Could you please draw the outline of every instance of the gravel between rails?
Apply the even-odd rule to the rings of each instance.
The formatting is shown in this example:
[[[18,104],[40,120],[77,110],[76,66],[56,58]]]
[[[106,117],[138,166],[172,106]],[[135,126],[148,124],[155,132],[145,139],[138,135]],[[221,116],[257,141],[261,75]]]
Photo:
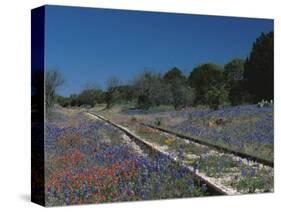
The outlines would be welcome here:
[[[86,112],[86,114],[90,117],[97,119],[97,118],[106,122],[114,126],[125,133],[127,136],[135,140],[140,146],[140,148],[144,148],[144,147],[148,148],[153,151],[155,151],[168,157],[174,162],[180,164],[180,165],[185,167],[198,178],[205,183],[211,188],[217,192],[221,194],[228,195],[236,195],[241,193],[234,189],[232,187],[223,185],[220,181],[208,176],[204,173],[200,172],[197,170],[194,171],[193,167],[192,167],[188,165],[183,161],[179,160],[175,155],[168,152],[160,146],[147,141],[137,135],[131,131],[127,128],[120,125],[100,115],[94,114],[95,113]]]

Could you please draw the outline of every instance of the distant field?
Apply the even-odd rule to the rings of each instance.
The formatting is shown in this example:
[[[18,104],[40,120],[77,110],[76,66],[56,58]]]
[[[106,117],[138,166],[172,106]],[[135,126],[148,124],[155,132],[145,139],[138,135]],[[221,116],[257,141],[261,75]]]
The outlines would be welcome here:
[[[160,107],[149,110],[127,109],[120,109],[122,108],[103,111],[100,111],[100,113],[115,120],[116,121],[124,124],[128,121],[133,118],[145,123],[153,124],[161,126],[176,132],[179,132],[195,138],[201,139],[207,142],[225,147],[265,159],[273,161],[274,140],[273,115],[273,106],[259,108],[255,105],[242,105],[244,106],[226,107],[219,110],[213,110],[205,108],[189,108],[180,111],[176,111],[167,107],[163,108]]]

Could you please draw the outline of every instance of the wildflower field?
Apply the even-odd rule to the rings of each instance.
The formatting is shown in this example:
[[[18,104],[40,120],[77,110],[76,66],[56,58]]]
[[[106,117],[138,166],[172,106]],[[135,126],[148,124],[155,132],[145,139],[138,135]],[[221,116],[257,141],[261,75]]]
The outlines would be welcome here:
[[[138,118],[143,122],[156,125],[202,140],[209,143],[218,145],[261,158],[273,161],[274,140],[274,136],[273,118],[274,114],[272,105],[265,107],[259,107],[256,105],[243,105],[239,106],[225,107],[219,110],[214,110],[207,108],[188,108],[181,111],[167,110],[154,112],[153,110],[149,111],[137,110],[131,110],[124,112],[129,116]]]
[[[165,156],[160,154],[149,155],[136,145],[119,130],[108,124],[97,119],[95,120],[88,117],[81,111],[70,111],[57,109],[52,115],[46,123],[45,154],[45,179],[46,205],[51,206],[77,204],[110,202],[121,201],[158,199],[201,196],[212,195],[216,193],[208,190],[207,186],[193,177],[193,175],[186,169],[174,163]]]
[[[178,132],[214,144],[261,158],[269,160],[273,160],[273,106],[259,107],[255,105],[243,105],[245,106],[228,107],[217,110],[212,110],[204,108],[190,108],[180,111],[165,109],[159,112],[159,109],[146,111],[140,110],[128,110],[122,109],[117,112],[116,110],[108,111],[100,111],[99,113],[112,119],[131,130],[144,139],[158,146],[158,148],[166,151],[186,164],[195,172],[201,173],[213,182],[233,191],[233,194],[246,193],[273,192],[273,182],[274,169],[264,165],[210,148],[204,145],[200,145],[184,139],[143,126],[139,123],[147,123],[165,128],[171,131]]]
[[[122,109],[100,110],[96,108],[90,110],[105,116],[121,124],[139,136],[152,144],[158,149],[167,152],[169,156],[156,152],[152,153],[142,148],[131,138],[126,135],[123,131],[100,119],[89,116],[88,110],[76,108],[68,109],[58,107],[49,115],[45,130],[45,183],[46,205],[50,206],[93,203],[97,203],[175,198],[218,195],[219,193],[211,188],[194,176],[194,172],[206,178],[211,182],[223,188],[233,194],[272,192],[274,183],[274,169],[270,167],[209,148],[175,136],[145,127],[139,123],[149,123],[192,136],[230,148],[269,159],[273,159],[273,107],[258,107],[254,105],[241,106],[224,108],[216,111],[202,108],[190,108],[180,111],[169,110],[157,111],[151,110],[147,111]],[[169,159],[172,157],[186,164],[186,167]]]

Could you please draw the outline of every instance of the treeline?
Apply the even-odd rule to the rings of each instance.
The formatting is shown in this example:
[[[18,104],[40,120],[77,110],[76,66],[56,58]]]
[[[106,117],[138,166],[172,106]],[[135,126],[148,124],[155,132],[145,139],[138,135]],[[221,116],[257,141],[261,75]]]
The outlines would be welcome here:
[[[177,110],[188,106],[207,105],[211,108],[216,109],[225,104],[237,105],[247,103],[256,103],[262,100],[273,100],[273,31],[266,34],[262,33],[253,44],[251,52],[248,58],[244,59],[235,58],[223,66],[212,63],[201,64],[193,69],[188,77],[181,70],[175,67],[163,74],[156,73],[151,71],[145,71],[141,74],[132,82],[125,85],[121,84],[115,77],[108,80],[106,90],[99,89],[93,86],[87,86],[78,94],[74,94],[67,97],[56,96],[56,101],[62,106],[87,106],[94,107],[96,104],[105,103],[108,109],[115,104],[127,102],[134,103],[139,108],[148,109],[153,106],[166,105],[173,105]]]

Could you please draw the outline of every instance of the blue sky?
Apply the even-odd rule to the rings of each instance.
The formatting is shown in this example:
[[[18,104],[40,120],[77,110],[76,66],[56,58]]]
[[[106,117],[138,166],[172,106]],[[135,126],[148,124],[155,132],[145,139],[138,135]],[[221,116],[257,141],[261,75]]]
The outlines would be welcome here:
[[[163,73],[177,65],[186,75],[197,65],[207,62],[213,62],[223,65],[234,57],[245,58],[249,55],[253,42],[263,32],[273,31],[273,21],[266,19],[258,19],[178,14],[115,10],[72,7],[46,6],[46,46],[45,50],[46,58],[46,69],[60,69],[65,79],[65,85],[59,89],[59,94],[66,96],[80,91],[82,86],[88,83],[94,84],[104,88],[106,80],[111,76],[116,76],[124,83],[131,80],[142,71],[147,69]]]

